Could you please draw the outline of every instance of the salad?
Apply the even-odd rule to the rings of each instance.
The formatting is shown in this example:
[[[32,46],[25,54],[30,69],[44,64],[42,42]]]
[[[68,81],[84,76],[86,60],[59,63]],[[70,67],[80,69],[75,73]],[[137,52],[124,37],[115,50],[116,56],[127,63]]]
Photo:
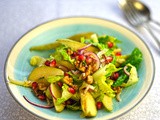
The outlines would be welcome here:
[[[59,39],[52,43],[38,46],[34,46],[30,48],[30,51],[35,51],[40,52],[46,50],[53,50],[52,54],[48,55],[48,59],[41,56],[32,56],[30,60],[30,64],[33,68],[26,81],[21,81],[15,80],[9,77],[9,81],[14,84],[19,85],[26,87],[30,87],[32,92],[37,98],[41,100],[46,101],[47,105],[41,105],[34,103],[25,96],[23,96],[26,101],[33,105],[44,108],[50,108],[54,107],[55,111],[61,112],[65,109],[69,109],[74,111],[81,110],[84,117],[93,117],[97,115],[97,111],[104,108],[109,112],[114,109],[113,99],[117,99],[117,102],[123,101],[123,97],[121,101],[120,95],[125,88],[137,83],[139,79],[138,76],[138,70],[142,60],[142,53],[138,48],[134,48],[132,52],[126,55],[122,54],[123,50],[116,45],[122,42],[116,38],[112,36],[106,35],[101,36],[95,33],[91,32],[85,33],[80,33],[65,39]]]

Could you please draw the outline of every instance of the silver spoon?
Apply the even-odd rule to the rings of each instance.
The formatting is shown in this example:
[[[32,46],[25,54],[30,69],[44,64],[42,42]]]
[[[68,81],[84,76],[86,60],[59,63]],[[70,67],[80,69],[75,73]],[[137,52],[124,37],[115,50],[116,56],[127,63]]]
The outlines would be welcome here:
[[[137,0],[119,0],[119,5],[121,9],[122,9],[125,16],[128,21],[132,26],[137,27],[144,27],[150,34],[154,39],[157,44],[157,45],[160,51],[160,43],[159,38],[155,36],[154,31],[152,31],[151,27],[150,29],[150,24],[148,24],[149,22],[148,17],[145,16],[136,11],[136,8],[135,10],[133,3]]]
[[[150,22],[150,21],[159,26],[160,28],[160,23],[156,21],[151,18],[151,13],[149,8],[143,3],[139,1],[135,0],[131,1],[133,2],[133,5],[135,9],[138,13],[138,14],[142,14],[140,15],[144,17],[143,18],[147,21],[145,22]]]

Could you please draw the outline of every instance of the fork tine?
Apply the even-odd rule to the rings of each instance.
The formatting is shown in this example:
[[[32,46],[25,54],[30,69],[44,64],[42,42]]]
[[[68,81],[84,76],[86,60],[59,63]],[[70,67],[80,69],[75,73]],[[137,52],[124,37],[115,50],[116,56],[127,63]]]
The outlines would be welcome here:
[[[130,23],[131,24],[137,27],[138,26],[140,25],[138,24],[141,24],[140,16],[138,15],[137,14],[134,9],[132,3],[132,1],[130,0],[126,0],[125,4],[123,5],[124,7],[123,6],[124,13],[126,17],[126,18]]]
[[[124,9],[125,9],[124,12],[125,10],[125,15],[128,20],[130,23],[131,24],[135,26],[137,22],[136,21],[133,17],[133,14],[127,4]]]

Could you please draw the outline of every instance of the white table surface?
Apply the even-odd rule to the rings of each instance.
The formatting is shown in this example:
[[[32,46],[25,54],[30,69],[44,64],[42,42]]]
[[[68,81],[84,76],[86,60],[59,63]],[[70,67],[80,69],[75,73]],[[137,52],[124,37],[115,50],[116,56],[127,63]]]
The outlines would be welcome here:
[[[5,85],[3,76],[4,74],[4,66],[5,60],[10,49],[21,36],[29,30],[36,26],[40,24],[51,20],[65,17],[78,16],[86,16],[102,18],[114,21],[123,25],[133,30],[142,37],[149,47],[153,55],[155,61],[156,69],[154,83],[151,89],[143,101],[135,108],[130,112],[119,118],[121,120],[159,120],[160,118],[160,59],[160,55],[158,52],[151,36],[149,36],[147,32],[141,29],[140,30],[136,30],[129,25],[126,21],[120,9],[119,9],[117,0],[1,0],[0,3],[0,120],[42,120],[34,116],[27,111],[22,108],[11,96],[8,91]],[[150,8],[152,12],[152,16],[155,20],[160,21],[160,0],[143,0]],[[160,39],[160,28],[157,32]]]

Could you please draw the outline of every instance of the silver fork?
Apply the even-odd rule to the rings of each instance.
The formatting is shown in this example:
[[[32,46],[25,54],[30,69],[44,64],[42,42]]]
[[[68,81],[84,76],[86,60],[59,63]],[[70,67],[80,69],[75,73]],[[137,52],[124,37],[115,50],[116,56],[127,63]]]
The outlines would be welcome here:
[[[155,36],[151,28],[150,27],[150,26],[143,16],[139,15],[134,8],[132,2],[132,0],[119,0],[119,3],[120,7],[123,11],[125,16],[128,21],[132,26],[137,27],[143,26],[154,39],[157,44],[160,50],[160,43],[159,39]]]

